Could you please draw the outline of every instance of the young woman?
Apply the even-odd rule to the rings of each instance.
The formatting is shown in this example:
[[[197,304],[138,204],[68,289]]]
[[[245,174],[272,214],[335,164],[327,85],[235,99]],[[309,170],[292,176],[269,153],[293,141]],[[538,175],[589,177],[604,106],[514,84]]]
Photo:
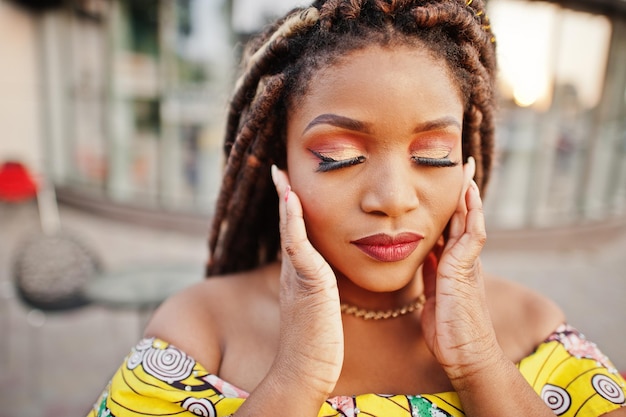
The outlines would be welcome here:
[[[495,41],[481,0],[327,0],[290,12],[251,43],[230,107],[225,143],[227,162],[210,240],[209,279],[171,298],[161,306],[146,329],[145,338],[132,350],[89,416],[199,415],[216,416],[476,416],[625,415],[624,382],[603,354],[566,323],[561,310],[541,296],[512,283],[484,275],[478,258],[486,238],[480,195],[488,180],[492,158],[495,58]]]

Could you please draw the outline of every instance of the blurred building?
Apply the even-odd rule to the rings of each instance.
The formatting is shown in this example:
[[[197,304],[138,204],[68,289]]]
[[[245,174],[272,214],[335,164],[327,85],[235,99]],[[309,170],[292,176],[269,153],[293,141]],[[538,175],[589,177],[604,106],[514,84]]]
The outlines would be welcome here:
[[[234,79],[240,41],[259,29],[270,17],[302,1],[215,0],[0,0],[0,84],[13,86],[0,92],[0,104],[14,113],[21,108],[20,118],[0,116],[0,130],[15,133],[0,139],[0,161],[20,142],[17,153],[53,179],[62,201],[145,220],[151,218],[210,217],[221,165],[221,137],[225,103]],[[498,166],[485,203],[491,228],[512,229],[535,227],[571,226],[626,216],[626,9],[624,0],[562,0],[558,1],[490,0],[488,10],[498,41],[501,69],[501,108],[498,132]]]
[[[626,3],[622,0],[567,0],[549,1],[489,0],[489,10],[493,29],[498,37],[501,103],[498,137],[499,164],[487,203],[491,223],[503,228],[572,226],[624,216],[626,212]]]

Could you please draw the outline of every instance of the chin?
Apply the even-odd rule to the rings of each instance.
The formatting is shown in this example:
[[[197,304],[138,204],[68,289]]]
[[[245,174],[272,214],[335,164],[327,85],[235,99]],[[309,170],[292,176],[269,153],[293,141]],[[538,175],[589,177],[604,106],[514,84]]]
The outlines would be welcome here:
[[[409,263],[406,261],[393,264],[382,264],[376,261],[375,265],[362,264],[357,267],[353,267],[349,269],[349,273],[344,273],[340,270],[334,268],[338,281],[347,280],[354,285],[365,290],[378,293],[399,291],[405,288],[413,282],[417,277],[419,268],[422,264]]]

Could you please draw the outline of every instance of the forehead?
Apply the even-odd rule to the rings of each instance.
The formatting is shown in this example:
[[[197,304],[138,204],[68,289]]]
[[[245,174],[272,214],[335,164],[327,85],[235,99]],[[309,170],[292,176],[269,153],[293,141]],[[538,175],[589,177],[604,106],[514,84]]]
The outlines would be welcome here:
[[[443,60],[434,56],[426,47],[401,46],[397,47],[370,46],[349,53],[317,69],[309,78],[307,91],[289,110],[290,120],[295,116],[307,118],[316,116],[321,112],[353,113],[361,118],[374,114],[392,116],[395,120],[401,114],[411,117],[437,118],[443,113],[462,114],[463,108],[460,90]],[[400,112],[404,107],[409,110]]]
[[[325,77],[330,73],[337,72],[343,68],[360,66],[377,70],[379,77],[385,74],[385,69],[379,66],[386,59],[399,59],[406,57],[419,57],[422,61],[422,67],[431,67],[437,70],[446,72],[450,82],[454,84],[460,92],[463,90],[462,81],[450,67],[451,63],[444,58],[446,54],[441,51],[433,51],[429,45],[418,38],[399,35],[394,37],[373,38],[369,36],[369,42],[365,39],[355,39],[347,38],[333,46],[328,45],[313,52],[309,51],[302,54],[309,57],[301,61],[288,76],[287,88],[284,92],[285,103],[287,108],[297,106],[306,95]]]

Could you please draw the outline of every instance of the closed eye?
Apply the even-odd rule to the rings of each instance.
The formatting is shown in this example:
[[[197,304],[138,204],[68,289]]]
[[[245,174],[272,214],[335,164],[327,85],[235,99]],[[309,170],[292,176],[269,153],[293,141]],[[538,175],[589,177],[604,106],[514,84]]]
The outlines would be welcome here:
[[[361,155],[345,159],[337,160],[328,156],[322,154],[309,148],[309,151],[313,154],[320,160],[318,165],[317,172],[325,172],[333,170],[351,166],[359,164],[366,160],[365,156]]]
[[[411,158],[416,164],[420,166],[435,167],[453,167],[458,165],[459,162],[451,161],[448,156],[441,158],[432,158],[416,156],[412,156]]]

